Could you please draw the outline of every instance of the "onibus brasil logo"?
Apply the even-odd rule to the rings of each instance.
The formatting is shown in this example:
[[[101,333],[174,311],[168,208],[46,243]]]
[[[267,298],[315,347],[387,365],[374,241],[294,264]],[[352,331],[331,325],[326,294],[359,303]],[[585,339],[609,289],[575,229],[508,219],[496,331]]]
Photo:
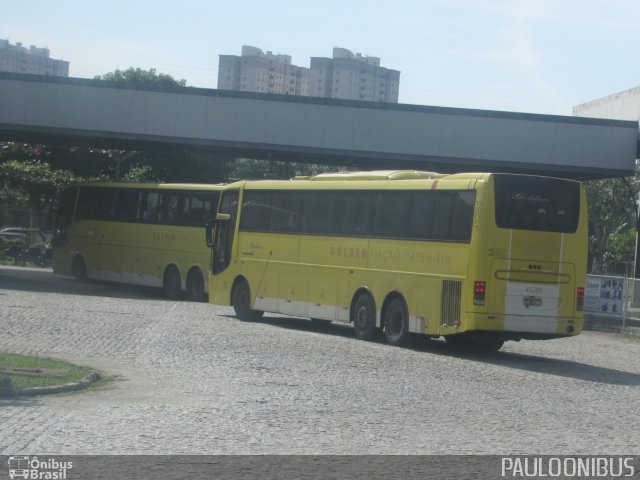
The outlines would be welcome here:
[[[67,480],[67,471],[73,468],[72,461],[64,462],[58,461],[52,458],[48,458],[45,460],[38,459],[38,457],[20,456],[12,456],[8,457],[9,473],[10,480],[18,479],[41,480]]]

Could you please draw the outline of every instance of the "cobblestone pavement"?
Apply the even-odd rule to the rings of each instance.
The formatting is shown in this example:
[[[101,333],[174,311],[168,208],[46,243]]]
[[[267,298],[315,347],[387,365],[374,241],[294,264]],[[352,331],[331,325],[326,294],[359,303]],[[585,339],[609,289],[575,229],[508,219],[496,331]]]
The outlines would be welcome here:
[[[640,338],[610,333],[587,332],[575,338],[538,342],[508,342],[500,353],[483,357],[454,354],[440,341],[417,338],[409,348],[394,348],[385,344],[357,341],[348,326],[333,325],[320,329],[307,320],[273,316],[254,323],[237,321],[229,308],[195,303],[162,300],[153,292],[95,284],[79,284],[45,270],[0,268],[0,351],[51,356],[91,366],[116,379],[105,386],[75,394],[0,401],[0,454],[267,454],[433,454],[437,453],[550,454],[640,454],[637,416],[640,409]]]

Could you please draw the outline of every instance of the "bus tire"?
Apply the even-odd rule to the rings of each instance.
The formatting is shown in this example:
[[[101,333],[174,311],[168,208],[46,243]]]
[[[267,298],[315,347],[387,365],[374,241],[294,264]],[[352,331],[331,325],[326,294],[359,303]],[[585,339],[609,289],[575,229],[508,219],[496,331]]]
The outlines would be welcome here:
[[[249,321],[255,321],[260,319],[264,312],[251,309],[251,295],[250,288],[246,280],[243,279],[237,282],[234,287],[232,293],[232,305],[236,315],[240,320]]]
[[[363,340],[373,340],[377,333],[376,322],[376,312],[374,302],[370,294],[366,293],[362,293],[357,298],[354,304],[352,312],[352,320],[356,338]]]
[[[200,270],[195,268],[188,274],[187,281],[187,296],[189,300],[193,301],[200,302],[204,301],[206,297],[206,293],[204,289],[204,278]]]
[[[170,265],[165,271],[163,278],[163,293],[165,297],[169,299],[174,300],[179,298],[182,291],[181,286],[181,277],[179,271],[174,265]]]
[[[394,297],[387,306],[384,312],[384,333],[388,343],[395,346],[400,346],[406,343],[409,335],[408,315],[406,305],[403,299],[399,297]]]
[[[79,282],[84,282],[87,280],[87,276],[86,265],[84,260],[82,256],[76,255],[72,262],[71,269],[71,273],[74,278]]]

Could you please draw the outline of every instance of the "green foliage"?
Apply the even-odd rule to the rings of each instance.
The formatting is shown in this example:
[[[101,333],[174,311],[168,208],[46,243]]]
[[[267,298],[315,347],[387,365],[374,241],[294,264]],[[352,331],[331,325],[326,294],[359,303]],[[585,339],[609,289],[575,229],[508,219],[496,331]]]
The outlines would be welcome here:
[[[289,179],[295,176],[305,176],[338,170],[340,168],[314,164],[310,164],[291,162],[250,159],[242,158],[236,160],[229,174],[229,178],[234,179]]]
[[[0,366],[8,368],[21,369],[55,369],[61,371],[62,375],[46,375],[32,376],[10,373],[4,378],[11,378],[10,386],[16,389],[61,385],[73,382],[77,382],[92,372],[90,368],[72,364],[58,360],[47,358],[34,357],[0,352]]]
[[[152,166],[147,164],[135,164],[130,167],[128,172],[123,176],[122,180],[126,182],[136,182],[141,183],[150,182],[155,183],[159,181],[155,175]]]
[[[103,80],[120,83],[141,84],[147,85],[166,86],[173,86],[182,87],[186,86],[186,79],[176,80],[170,75],[157,72],[155,68],[145,70],[138,68],[131,67],[126,70],[116,70],[103,75],[98,75],[93,78],[99,80]]]
[[[12,199],[19,202],[23,202],[36,211],[42,211],[47,207],[51,206],[58,193],[66,186],[73,182],[75,178],[71,171],[52,169],[49,164],[36,159],[30,160],[8,160],[0,163],[0,199]]]
[[[637,211],[636,200],[640,191],[640,173],[636,166],[636,176],[629,178],[618,178],[585,182],[589,207],[589,251],[591,262],[590,269],[592,273],[613,273],[614,264],[633,263],[635,256],[635,242],[637,219]]]
[[[634,227],[624,223],[618,231],[614,232],[609,236],[606,248],[603,257],[603,261],[604,265],[629,263],[633,263],[636,243],[636,231]]]

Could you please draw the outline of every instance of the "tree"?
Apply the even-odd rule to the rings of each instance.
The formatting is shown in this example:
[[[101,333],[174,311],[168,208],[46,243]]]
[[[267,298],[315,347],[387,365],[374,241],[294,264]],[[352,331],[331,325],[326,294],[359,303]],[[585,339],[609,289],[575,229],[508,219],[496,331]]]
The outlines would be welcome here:
[[[280,161],[240,158],[235,161],[229,174],[230,178],[239,179],[289,179],[295,176],[304,176],[343,169],[338,167],[330,167],[322,165]]]
[[[636,203],[640,189],[640,169],[636,164],[636,175],[632,177],[590,181],[585,183],[587,193],[589,209],[589,245],[590,269],[592,273],[612,273],[616,264],[633,263],[635,255],[635,240],[638,223],[638,211]]]
[[[171,86],[182,87],[186,86],[186,79],[176,80],[170,75],[162,73],[158,73],[155,68],[145,70],[138,68],[130,67],[126,70],[116,70],[103,75],[98,75],[94,77],[95,79],[121,83],[126,83],[150,85],[163,86]]]
[[[7,206],[29,209],[31,213],[30,224],[40,224],[39,216],[44,212],[51,209],[55,200],[62,189],[75,180],[74,176],[71,171],[53,169],[46,163],[34,159],[25,161],[15,160],[10,160],[0,163],[0,204]],[[4,218],[0,218],[3,223],[8,221],[8,208],[3,208]]]

